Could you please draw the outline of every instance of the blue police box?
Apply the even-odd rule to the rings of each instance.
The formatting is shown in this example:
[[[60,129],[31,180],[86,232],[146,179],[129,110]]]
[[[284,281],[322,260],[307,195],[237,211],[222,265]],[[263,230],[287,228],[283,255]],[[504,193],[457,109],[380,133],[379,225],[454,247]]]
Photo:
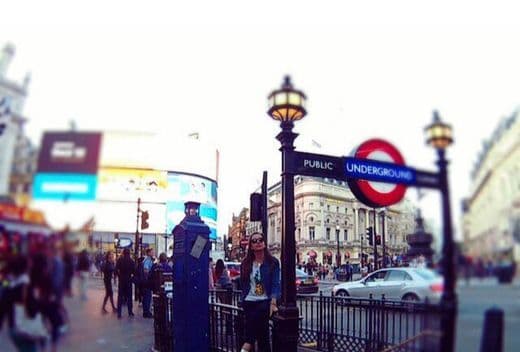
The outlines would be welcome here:
[[[173,229],[174,243],[173,255],[174,259],[173,298],[174,319],[173,320],[174,348],[176,352],[209,351],[209,303],[208,296],[209,274],[209,252],[210,246],[209,239],[210,229],[201,219],[199,215],[200,202],[185,202],[185,218]]]

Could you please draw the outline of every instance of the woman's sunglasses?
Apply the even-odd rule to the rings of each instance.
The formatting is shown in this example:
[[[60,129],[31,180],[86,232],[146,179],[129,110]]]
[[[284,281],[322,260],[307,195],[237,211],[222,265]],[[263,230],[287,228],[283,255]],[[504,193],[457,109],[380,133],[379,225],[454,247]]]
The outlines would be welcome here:
[[[256,244],[257,243],[262,243],[264,242],[263,238],[254,238],[256,239],[252,239],[251,242],[252,243]]]

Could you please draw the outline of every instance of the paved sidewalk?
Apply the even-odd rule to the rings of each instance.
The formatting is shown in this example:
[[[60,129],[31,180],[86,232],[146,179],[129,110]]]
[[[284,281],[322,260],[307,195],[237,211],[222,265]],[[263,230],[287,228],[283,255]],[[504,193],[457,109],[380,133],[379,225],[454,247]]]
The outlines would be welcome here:
[[[142,319],[142,309],[134,303],[134,318],[128,318],[126,306],[123,310],[123,318],[118,321],[116,314],[110,313],[105,315],[101,314],[101,306],[104,294],[103,285],[101,279],[91,279],[89,288],[87,301],[81,301],[79,297],[65,298],[70,320],[70,330],[62,337],[57,351],[69,352],[118,351],[134,351],[139,352],[150,351],[153,344],[153,319]],[[4,352],[16,352],[16,348],[12,345],[5,326],[0,333],[0,350]],[[114,292],[117,296],[117,288]]]

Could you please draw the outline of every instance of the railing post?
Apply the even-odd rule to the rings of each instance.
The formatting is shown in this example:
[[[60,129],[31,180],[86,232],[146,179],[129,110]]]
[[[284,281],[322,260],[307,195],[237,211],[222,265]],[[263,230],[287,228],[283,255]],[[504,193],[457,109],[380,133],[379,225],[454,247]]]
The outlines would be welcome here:
[[[494,352],[503,352],[503,339],[504,317],[504,311],[496,307],[494,307],[486,310],[480,351],[483,352],[493,351]]]
[[[318,304],[317,311],[318,320],[317,318],[317,346],[318,350],[321,350],[323,346],[323,336],[324,332],[323,323],[324,316],[323,307],[323,293],[321,290],[320,292]]]

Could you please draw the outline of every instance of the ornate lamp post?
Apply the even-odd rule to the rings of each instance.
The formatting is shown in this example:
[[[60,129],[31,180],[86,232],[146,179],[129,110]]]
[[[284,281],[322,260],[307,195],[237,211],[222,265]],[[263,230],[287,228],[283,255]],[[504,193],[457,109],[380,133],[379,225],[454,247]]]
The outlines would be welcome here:
[[[268,97],[268,114],[275,120],[280,122],[281,131],[276,138],[281,142],[282,164],[282,172],[281,176],[282,194],[281,262],[282,267],[281,274],[281,300],[278,315],[274,318],[275,328],[273,332],[273,351],[279,351],[296,352],[298,339],[298,309],[296,305],[295,266],[296,249],[295,242],[294,174],[289,172],[287,163],[291,161],[294,148],[294,140],[299,135],[293,132],[294,122],[300,120],[306,115],[305,104],[306,97],[303,92],[294,89],[289,76],[286,76],[281,88],[272,92]]]
[[[454,351],[455,345],[455,333],[457,309],[457,298],[455,290],[455,260],[454,255],[455,251],[455,247],[453,239],[449,189],[447,170],[448,161],[445,156],[445,151],[447,147],[453,143],[452,129],[450,125],[442,122],[437,111],[433,112],[433,122],[425,128],[426,138],[427,143],[436,149],[438,158],[437,162],[442,202],[443,226],[442,269],[444,277],[444,290],[441,300],[441,304],[445,307],[447,314],[445,314],[442,323],[443,334],[441,344],[443,351]]]

